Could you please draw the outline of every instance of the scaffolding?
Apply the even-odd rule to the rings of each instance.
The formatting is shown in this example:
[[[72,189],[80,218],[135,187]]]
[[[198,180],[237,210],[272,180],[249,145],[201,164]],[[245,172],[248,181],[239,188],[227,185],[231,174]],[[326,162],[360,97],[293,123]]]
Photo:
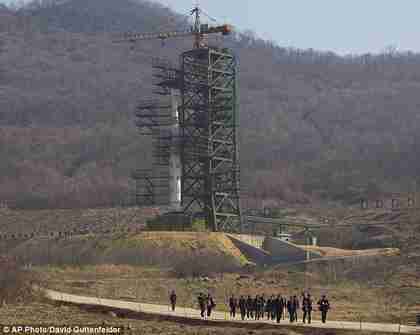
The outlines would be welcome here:
[[[152,169],[135,171],[132,176],[136,184],[136,204],[140,206],[163,205],[169,205],[175,210],[179,210],[181,201],[180,190],[181,167],[179,153],[179,126],[176,87],[177,89],[177,70],[168,61],[160,59],[153,59],[154,79],[155,94],[161,97],[157,99],[149,99],[143,100],[137,105],[136,112],[136,126],[138,127],[140,134],[152,136],[153,158]]]
[[[182,204],[185,211],[203,211],[209,226],[213,231],[241,231],[241,212],[239,192],[239,183],[240,175],[238,155],[237,130],[236,81],[236,59],[227,49],[200,48],[184,52],[181,56],[181,104],[180,113],[182,180]]]

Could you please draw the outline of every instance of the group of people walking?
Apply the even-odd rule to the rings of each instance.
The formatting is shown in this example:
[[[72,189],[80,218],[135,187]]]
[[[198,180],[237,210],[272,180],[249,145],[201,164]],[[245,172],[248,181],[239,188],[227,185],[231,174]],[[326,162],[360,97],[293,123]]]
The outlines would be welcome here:
[[[311,323],[312,318],[313,302],[311,295],[308,293],[302,293],[301,300],[295,295],[288,298],[284,298],[280,295],[272,295],[266,299],[264,294],[255,296],[254,298],[249,295],[246,297],[242,294],[238,300],[233,294],[229,299],[228,304],[231,318],[236,318],[238,310],[242,320],[249,319],[257,320],[264,319],[275,321],[278,323],[286,318],[286,314],[291,323],[298,321],[298,311],[301,307],[303,313],[302,318],[303,323]],[[212,312],[216,305],[214,299],[210,293],[205,295],[201,292],[198,296],[198,305],[200,309],[201,318],[210,317]],[[324,324],[327,319],[327,314],[330,308],[330,304],[326,296],[322,295],[321,299],[317,301],[318,308],[321,313],[321,319]],[[177,297],[175,291],[171,291],[170,300],[172,311],[175,311]]]
[[[286,318],[286,313],[288,314],[288,318],[291,323],[298,321],[298,311],[301,306],[303,314],[302,319],[303,323],[311,323],[312,318],[313,302],[311,295],[303,292],[301,302],[296,295],[284,298],[280,295],[276,296],[272,295],[266,299],[264,294],[260,295],[256,295],[253,299],[249,294],[246,298],[242,294],[238,300],[233,294],[229,299],[229,304],[230,316],[235,319],[238,308],[242,320],[249,319],[259,320],[265,318],[268,320],[276,321],[278,323]],[[331,308],[328,300],[324,294],[318,302],[319,310],[321,314],[322,323],[326,322],[328,310]]]
[[[202,294],[204,293],[199,293],[198,298],[198,305],[200,309],[200,314],[202,318],[209,317],[210,317],[212,312],[216,305],[214,299],[209,292],[207,295]],[[175,311],[176,306],[177,296],[174,290],[172,290],[169,297],[170,302],[172,311]]]

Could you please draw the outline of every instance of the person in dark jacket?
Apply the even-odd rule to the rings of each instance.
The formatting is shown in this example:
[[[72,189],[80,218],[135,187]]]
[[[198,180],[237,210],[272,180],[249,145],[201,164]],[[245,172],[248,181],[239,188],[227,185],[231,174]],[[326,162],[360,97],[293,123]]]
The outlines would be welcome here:
[[[287,297],[284,297],[283,300],[284,309],[283,310],[283,320],[287,319],[286,318],[287,310]]]
[[[236,316],[236,309],[238,304],[236,299],[233,294],[232,294],[229,300],[230,316],[230,317],[235,318]]]
[[[259,302],[259,316],[258,320],[260,318],[264,318],[264,314],[266,303],[265,295],[263,293],[260,297]]]
[[[198,300],[198,304],[201,312],[200,314],[203,319],[205,317],[206,305],[206,300],[203,294],[201,293],[199,293]]]
[[[293,298],[291,295],[289,299],[287,302],[287,308],[289,316],[289,319],[291,323],[294,321],[293,303]]]
[[[282,317],[284,308],[284,302],[282,297],[280,296],[282,295],[278,295],[275,300],[274,306],[276,307],[274,309],[277,323],[279,323]]]
[[[207,296],[207,317],[210,317],[211,315],[212,310],[214,309],[216,305],[213,298],[210,293]]]
[[[249,294],[246,301],[246,306],[247,314],[246,316],[249,320],[249,318],[253,318],[253,300]]]
[[[307,318],[309,325],[311,322],[312,303],[311,295],[309,293],[303,296],[302,304],[303,318],[303,323],[305,323]]]
[[[296,295],[294,296],[293,297],[293,307],[292,307],[294,314],[293,319],[296,323],[298,320],[298,314],[297,314],[299,307],[299,300]]]
[[[271,315],[272,303],[271,297],[270,296],[267,300],[265,307],[265,311],[267,315],[267,320],[270,320]]]
[[[270,313],[271,311],[271,319],[272,321],[275,320],[276,316],[276,298],[273,294],[271,297],[271,299],[272,303]]]
[[[254,319],[257,320],[259,319],[259,303],[260,299],[259,295],[256,295],[253,302],[254,310]]]
[[[243,297],[245,296],[241,296],[239,300],[239,307],[242,321],[243,320],[244,320],[246,315],[247,307],[247,303],[245,298]]]
[[[321,299],[318,301],[319,309],[321,312],[321,314],[322,322],[325,323],[327,318],[327,314],[330,308],[330,305],[328,300],[324,294]]]
[[[170,298],[170,302],[172,310],[173,311],[175,311],[177,297],[175,292],[173,289],[172,291],[169,298]]]

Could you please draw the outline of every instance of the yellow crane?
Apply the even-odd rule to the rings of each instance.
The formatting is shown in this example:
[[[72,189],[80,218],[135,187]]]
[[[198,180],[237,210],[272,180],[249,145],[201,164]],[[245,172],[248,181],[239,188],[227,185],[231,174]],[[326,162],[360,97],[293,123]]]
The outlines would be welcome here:
[[[217,33],[221,33],[223,35],[230,35],[233,31],[233,26],[226,24],[218,26],[210,26],[207,24],[201,24],[201,15],[202,11],[197,4],[191,11],[190,15],[194,16],[194,22],[190,29],[186,31],[161,32],[155,33],[127,33],[123,34],[121,38],[114,41],[117,42],[126,42],[124,41],[134,42],[139,40],[143,40],[160,39],[163,41],[169,38],[173,38],[190,36],[194,36],[194,48],[201,48],[206,47],[205,38],[206,35]]]

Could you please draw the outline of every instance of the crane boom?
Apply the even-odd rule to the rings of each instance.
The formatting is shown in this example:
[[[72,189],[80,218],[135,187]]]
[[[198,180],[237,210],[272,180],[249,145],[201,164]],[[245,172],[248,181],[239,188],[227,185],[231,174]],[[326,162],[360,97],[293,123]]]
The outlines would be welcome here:
[[[171,32],[147,33],[127,33],[123,34],[122,38],[114,41],[117,42],[123,42],[127,41],[134,42],[138,40],[143,40],[162,39],[182,37],[189,36],[195,36],[197,32],[191,31],[175,31]],[[209,27],[206,25],[202,25],[199,34],[204,35],[216,33],[222,33],[223,35],[227,35],[231,33],[232,27],[228,25],[225,25],[213,27]]]
[[[134,42],[138,40],[144,40],[161,39],[163,40],[169,38],[181,37],[188,36],[192,35],[193,33],[189,31],[173,31],[175,32],[171,32],[149,33],[127,33],[123,34],[122,38],[120,39],[115,40],[115,42],[123,42],[127,41]]]
[[[134,42],[140,40],[148,40],[159,39],[164,40],[169,38],[173,38],[189,36],[194,36],[194,48],[201,48],[204,44],[203,42],[205,34],[206,35],[217,33],[221,33],[223,35],[230,35],[233,31],[233,27],[227,24],[219,26],[210,26],[206,24],[200,24],[200,9],[197,5],[191,12],[191,14],[195,14],[195,20],[194,24],[191,28],[191,30],[185,31],[162,32],[154,33],[127,33],[123,34],[121,38],[115,40],[115,42],[127,42],[125,41]]]

